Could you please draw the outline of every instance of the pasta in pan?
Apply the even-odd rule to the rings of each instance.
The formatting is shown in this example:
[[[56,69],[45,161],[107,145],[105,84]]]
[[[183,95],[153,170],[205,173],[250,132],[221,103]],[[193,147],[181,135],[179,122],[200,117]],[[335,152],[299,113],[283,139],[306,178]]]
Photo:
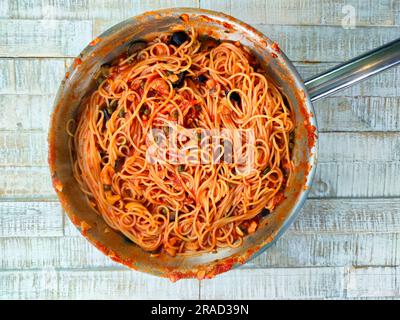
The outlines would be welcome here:
[[[74,175],[93,208],[103,217],[109,226],[121,232],[130,240],[145,250],[157,253],[161,250],[172,256],[214,251],[219,248],[240,246],[245,236],[256,231],[261,218],[273,210],[285,196],[283,192],[292,171],[290,154],[294,124],[289,104],[279,90],[265,75],[248,49],[239,43],[225,42],[198,35],[195,29],[162,34],[148,42],[138,41],[132,43],[126,54],[100,69],[96,76],[99,84],[77,118],[69,122],[70,146]],[[150,160],[148,150],[156,150]]]

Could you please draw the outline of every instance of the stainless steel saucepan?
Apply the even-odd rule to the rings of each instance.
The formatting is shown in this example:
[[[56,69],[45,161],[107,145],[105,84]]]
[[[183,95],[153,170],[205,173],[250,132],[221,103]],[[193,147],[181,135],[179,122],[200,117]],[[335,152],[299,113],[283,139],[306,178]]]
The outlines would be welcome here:
[[[182,278],[209,278],[244,263],[262,252],[277,240],[295,219],[309,192],[316,166],[318,133],[312,102],[392,66],[400,62],[400,40],[395,41],[343,64],[304,82],[291,62],[273,41],[247,24],[225,14],[199,9],[180,8],[155,11],[131,18],[122,22],[108,30],[90,43],[74,61],[61,84],[54,105],[49,135],[49,162],[53,184],[63,207],[73,223],[79,228],[84,236],[107,256],[134,269],[175,280]],[[194,26],[201,33],[205,33],[221,40],[237,40],[251,49],[265,65],[269,76],[281,89],[290,101],[294,111],[296,124],[293,157],[295,171],[285,191],[286,198],[272,214],[262,220],[257,232],[247,237],[241,247],[234,249],[224,249],[217,252],[190,257],[171,257],[163,254],[155,258],[134,244],[126,242],[124,237],[118,231],[104,232],[106,225],[103,219],[88,205],[73,176],[69,157],[68,138],[65,128],[69,119],[75,117],[82,101],[94,88],[93,76],[100,66],[118,56],[126,50],[130,42],[170,30],[178,25],[183,25],[187,28]],[[182,20],[182,14],[188,15]]]

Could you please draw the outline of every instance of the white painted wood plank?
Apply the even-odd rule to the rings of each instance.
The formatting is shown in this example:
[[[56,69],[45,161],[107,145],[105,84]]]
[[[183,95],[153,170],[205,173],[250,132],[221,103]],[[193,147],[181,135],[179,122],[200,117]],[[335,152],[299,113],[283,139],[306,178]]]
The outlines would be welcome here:
[[[46,167],[4,167],[0,169],[0,175],[2,178],[0,181],[0,200],[34,200],[56,199],[56,195],[52,187],[49,169]]]
[[[271,9],[267,1],[250,0],[246,1],[231,1],[230,5],[231,13],[233,16],[246,21],[251,24],[263,23],[270,24],[270,11]]]
[[[321,26],[317,28],[310,26],[263,25],[255,25],[265,34],[279,43],[281,47],[292,60],[297,61],[342,61],[394,39],[398,36],[398,27],[379,28],[367,27],[361,27],[354,29],[345,29],[335,26]],[[42,20],[0,20],[0,27],[4,30],[0,38],[0,56],[25,56],[29,57],[40,56],[76,56],[92,38],[92,26],[90,21]],[[117,22],[113,20],[97,20],[95,24],[94,34],[97,34]],[[371,41],[364,41],[365,37]],[[330,36],[335,33],[334,39]]]
[[[0,238],[0,246],[2,254],[4,258],[0,260],[0,269],[6,270],[21,269],[37,269],[50,267],[68,269],[114,267],[119,268],[126,268],[107,257],[92,245],[82,236],[79,237],[30,237]]]
[[[328,133],[320,133],[319,138],[319,163],[328,162],[365,162],[367,163],[400,161],[400,134],[396,132],[389,133],[379,132],[381,133],[361,132],[342,132]]]
[[[198,299],[199,291],[199,281],[195,280],[182,280],[176,283],[172,283],[167,279],[162,279],[141,273],[128,270],[104,271],[99,271],[83,270],[79,271],[57,270],[49,268],[47,269],[30,272],[10,271],[4,272],[0,272],[0,299],[103,299]]]
[[[372,233],[352,234],[328,233],[302,234],[290,231],[281,238],[263,254],[248,263],[246,267],[268,268],[275,267],[308,267],[349,266],[353,265],[364,266],[368,265],[372,266],[391,266],[400,264],[400,233]]]
[[[21,166],[47,166],[47,134],[42,132],[32,132],[0,131],[0,166],[6,167]]]
[[[364,267],[362,268],[359,267],[355,268],[351,268],[349,272],[349,280],[346,287],[347,297],[351,298],[360,297],[392,297],[399,298],[400,294],[400,267]]]
[[[400,3],[399,3],[396,1],[394,1],[395,18],[395,25],[399,25],[400,23]]]
[[[76,21],[54,20],[18,20],[6,19],[0,21],[0,30],[3,30],[0,34],[0,56],[7,57],[52,57],[75,56],[92,40],[92,25],[91,21]]]
[[[31,94],[52,94],[57,92],[61,81],[65,75],[65,61],[62,59],[33,59],[25,58],[23,59],[15,59],[15,78],[16,84],[15,93],[24,94],[28,93]]]
[[[144,12],[163,8],[182,7],[198,7],[198,0],[166,0],[162,1],[156,0],[87,0],[62,1],[42,0],[29,0],[31,1],[20,0],[16,1],[12,0],[7,0],[11,3],[8,4],[9,8],[0,11],[0,17],[19,19],[84,19],[103,18],[121,20]]]
[[[0,237],[23,237],[27,238],[38,237],[60,237],[66,235],[80,236],[79,232],[73,224],[69,220],[62,209],[61,204],[57,201],[34,201],[29,201],[14,202],[2,201],[0,203]],[[64,223],[68,224],[69,228],[64,227]],[[75,233],[71,233],[73,229]],[[70,227],[71,231],[68,231]]]
[[[183,7],[199,7],[199,0],[167,0],[163,1],[153,0],[136,0],[132,1],[128,0],[119,0],[120,4],[116,4],[115,1],[109,0],[104,0],[99,3],[94,0],[89,0],[89,14],[91,18],[110,19],[114,19],[118,22],[129,17],[137,15],[147,11],[151,11],[164,8]]]
[[[219,12],[222,12],[227,14],[232,15],[231,11],[231,7],[232,5],[236,5],[234,0],[233,4],[230,0],[221,0],[217,1],[213,0],[200,0],[200,8],[207,9]],[[247,23],[250,23],[250,19],[246,17],[246,21],[238,16],[234,16],[237,18],[242,20]],[[263,5],[263,3],[260,4]]]
[[[0,59],[0,93],[14,92],[15,90],[15,77],[14,60],[12,59]]]
[[[275,299],[330,298],[342,298],[344,295],[344,268],[278,268],[276,269],[263,269],[237,270],[221,275],[214,279],[200,282],[200,299]]]
[[[368,25],[378,25],[389,26],[395,24],[398,11],[398,7],[395,1],[386,0],[382,1],[374,1],[340,0],[323,1],[303,0],[298,1],[284,0],[277,1],[271,0],[259,1],[255,0],[251,1],[218,0],[200,0],[200,7],[224,12],[232,15],[246,22],[251,23],[302,25],[342,25],[342,20],[345,15],[342,10],[345,5],[353,6],[355,10],[357,26]]]
[[[148,275],[138,272],[127,270],[125,271],[92,271],[70,272],[60,272],[58,284],[60,294],[59,298],[80,299],[179,299],[199,299],[199,281],[191,279],[181,280],[174,284],[170,280]]]
[[[54,95],[37,95],[15,94],[4,94],[0,96],[0,130],[11,130],[18,131],[14,134],[23,135],[22,130],[26,131],[30,130],[37,131],[47,131],[50,120],[50,115],[53,108]]]
[[[89,19],[88,10],[89,1],[85,0],[64,1],[34,0],[24,1],[26,0],[18,1],[8,0],[8,10],[4,18],[21,19]]]
[[[357,26],[368,25],[377,25],[388,26],[393,25],[397,22],[398,8],[395,1],[388,0],[376,1],[371,0],[360,2],[356,0],[345,1],[341,0],[327,1],[316,1],[304,0],[295,2],[288,0],[275,1],[271,0],[261,1],[201,0],[200,7],[227,13],[250,23],[281,24],[341,25],[345,15],[342,11],[345,5],[351,5],[355,8]],[[145,11],[173,7],[199,7],[199,1],[193,0],[161,1],[154,1],[120,0],[116,2],[111,0],[93,1],[84,0],[55,2],[48,0],[35,0],[25,1],[5,0],[0,9],[0,18],[27,19],[116,19],[121,20]]]
[[[47,236],[63,236],[63,218],[60,204],[56,202],[0,202],[0,237],[24,237]],[[3,259],[7,259],[7,256],[2,255]]]
[[[358,234],[342,233],[307,233],[301,234],[297,232],[289,231],[264,253],[246,264],[244,268],[316,267],[345,266],[391,266],[400,264],[400,233],[362,233]],[[22,237],[0,238],[0,251],[5,258],[0,259],[0,269],[34,269],[52,266],[58,268],[92,268],[115,267],[121,266],[105,256],[81,236],[77,237]]]
[[[361,27],[353,29],[344,29],[338,26],[321,26],[317,27],[311,26],[266,25],[255,25],[256,28],[272,39],[278,42],[281,48],[292,61],[344,61],[395,39],[399,37],[399,29],[395,27],[376,28],[372,27]]]
[[[57,278],[57,274],[51,270],[43,270],[41,271],[34,271],[22,272],[16,271],[0,272],[0,300],[11,299],[56,299],[58,289]]]
[[[328,197],[394,197],[400,194],[400,184],[398,183],[400,178],[400,163],[396,161],[394,162],[351,162],[341,163],[327,162],[318,164],[313,186],[311,187],[310,197],[315,197],[319,198]]]
[[[55,94],[66,71],[65,66],[65,59],[22,58],[14,59],[4,58],[0,58],[0,93],[5,94],[27,94],[42,95]]]
[[[10,10],[8,0],[6,1],[7,0],[0,2],[0,16],[1,18],[5,18],[9,16],[10,12]]]
[[[362,96],[347,97],[345,96],[337,96],[335,97],[327,97],[314,103],[315,110],[318,126],[320,131],[400,131],[400,97],[372,96],[374,97]],[[365,86],[373,81],[368,80],[361,85]]]
[[[311,199],[307,200],[298,218],[290,229],[292,233],[312,233],[316,234],[327,233],[339,234],[346,233],[380,233],[385,232],[400,233],[400,199]]]

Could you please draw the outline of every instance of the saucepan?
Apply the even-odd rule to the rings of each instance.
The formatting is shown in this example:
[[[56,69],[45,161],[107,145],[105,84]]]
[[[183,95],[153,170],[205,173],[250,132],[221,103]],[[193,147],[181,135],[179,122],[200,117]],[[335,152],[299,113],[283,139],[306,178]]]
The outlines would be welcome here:
[[[311,187],[318,155],[317,149],[318,131],[312,102],[392,66],[400,62],[400,39],[372,51],[305,81],[299,75],[296,69],[276,43],[252,27],[228,15],[207,10],[186,8],[175,8],[150,12],[125,20],[105,32],[91,42],[73,62],[61,84],[55,100],[49,134],[49,163],[53,184],[62,205],[71,220],[88,240],[110,258],[131,268],[174,280],[185,278],[209,278],[243,264],[269,247],[284,233],[297,216]],[[105,231],[107,223],[89,206],[72,173],[66,128],[68,120],[76,117],[82,102],[94,88],[94,75],[103,64],[112,60],[124,52],[132,41],[169,31],[178,25],[182,25],[188,29],[193,26],[201,33],[223,40],[239,41],[250,49],[266,67],[268,76],[280,89],[289,100],[294,113],[296,126],[293,159],[295,170],[285,191],[285,200],[268,216],[262,219],[258,230],[253,234],[246,237],[243,245],[238,248],[221,249],[216,252],[189,257],[172,257],[162,254],[156,258],[130,242],[118,231]]]

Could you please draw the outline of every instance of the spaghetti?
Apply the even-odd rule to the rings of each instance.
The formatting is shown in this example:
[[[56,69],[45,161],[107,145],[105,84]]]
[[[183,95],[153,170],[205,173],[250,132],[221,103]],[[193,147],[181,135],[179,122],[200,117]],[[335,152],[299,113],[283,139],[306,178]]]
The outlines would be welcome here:
[[[181,31],[162,34],[149,42],[138,41],[132,44],[127,53],[107,66],[103,66],[97,75],[100,84],[83,107],[76,121],[71,119],[67,130],[71,136],[70,145],[74,176],[91,205],[104,219],[109,226],[117,230],[145,250],[158,254],[161,250],[172,256],[211,252],[223,247],[239,247],[246,235],[255,232],[262,217],[272,211],[284,197],[283,192],[292,171],[290,147],[294,125],[290,107],[276,86],[268,80],[248,49],[239,43],[223,42],[197,35],[196,30],[192,29],[188,33]],[[216,148],[199,148],[204,139],[199,130],[250,130],[253,134],[253,143],[244,143],[240,150],[253,152],[255,158],[250,170],[243,171],[243,165],[234,161],[192,162],[187,158],[180,162],[168,161],[177,154],[177,148],[183,146],[188,137],[179,139],[179,132],[189,131],[198,142],[188,148],[202,159],[211,157]],[[173,146],[166,146],[166,162],[149,162],[146,156],[150,143],[148,138],[154,128],[162,130],[168,138],[175,134],[179,141]],[[227,151],[226,146],[234,143],[232,136],[219,134],[218,159],[236,159]]]

